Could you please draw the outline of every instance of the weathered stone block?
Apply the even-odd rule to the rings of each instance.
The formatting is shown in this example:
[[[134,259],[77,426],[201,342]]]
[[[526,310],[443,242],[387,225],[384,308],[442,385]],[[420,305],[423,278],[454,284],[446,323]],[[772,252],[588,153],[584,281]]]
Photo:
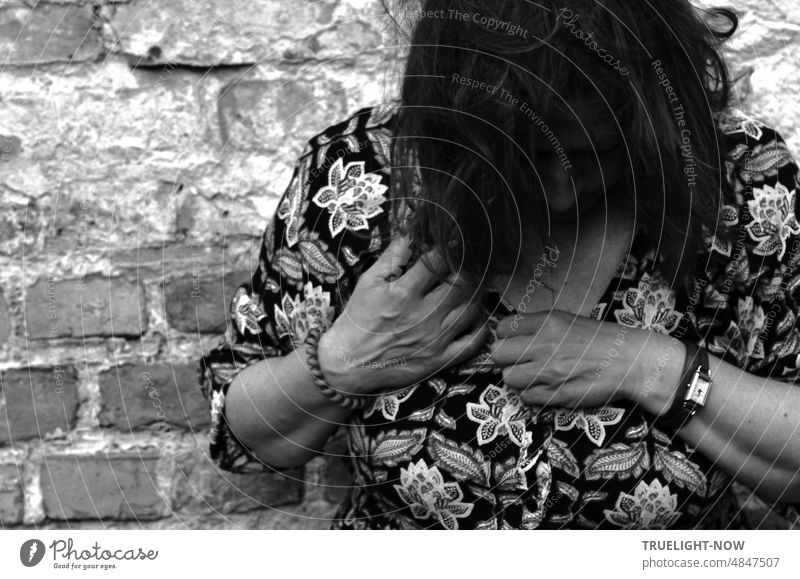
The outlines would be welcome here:
[[[24,497],[22,484],[20,479],[21,465],[8,464],[0,465],[0,526],[4,527],[21,523],[24,515]]]
[[[284,473],[269,472],[253,474],[235,474],[217,469],[208,458],[199,455],[189,455],[180,460],[173,484],[172,508],[193,511],[210,509],[225,513],[242,513],[262,508],[301,502],[303,497],[303,468],[293,469]]]
[[[168,282],[165,290],[167,319],[171,325],[180,331],[190,333],[221,333],[225,331],[229,313],[230,302],[237,288],[243,283],[250,281],[251,276],[250,272],[231,272],[222,277],[216,276],[189,276]]]
[[[22,7],[0,7],[0,60],[6,64],[21,65],[33,65],[60,62],[79,62],[95,60],[101,55],[102,47],[97,30],[93,28],[92,14],[89,6],[73,5],[51,5],[40,1],[34,8]]]
[[[72,367],[58,367],[48,369],[12,370],[2,372],[2,392],[5,402],[6,412],[0,412],[0,444],[11,442],[16,444],[22,441],[43,436],[59,429],[64,432],[69,432],[76,422],[79,403],[77,375]]]
[[[166,505],[156,485],[156,474],[157,457],[139,453],[131,455],[117,454],[95,455],[46,455],[41,472],[41,481],[44,507],[47,517],[53,519],[152,519],[162,517],[166,511]]]
[[[201,393],[198,384],[198,368],[196,364],[152,364],[119,366],[100,374],[101,408],[98,419],[102,426],[109,426],[125,431],[150,427],[165,433],[176,427],[181,428],[202,429],[209,425],[208,403]]]
[[[41,278],[27,290],[25,301],[25,318],[27,337],[34,339],[67,337],[80,338],[93,336],[138,337],[147,330],[147,318],[145,293],[141,284],[118,277],[112,278],[96,275],[84,278],[58,281],[51,279]]]

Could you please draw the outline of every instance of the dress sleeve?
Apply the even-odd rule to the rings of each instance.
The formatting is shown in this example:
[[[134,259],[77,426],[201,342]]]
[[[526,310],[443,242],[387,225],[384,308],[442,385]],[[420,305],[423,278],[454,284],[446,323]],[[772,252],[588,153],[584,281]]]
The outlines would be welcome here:
[[[742,115],[740,121],[732,124],[730,137],[736,141],[729,164],[729,170],[737,199],[738,211],[725,211],[732,220],[738,214],[737,228],[739,241],[731,248],[731,259],[722,284],[730,287],[728,309],[732,314],[726,333],[709,344],[709,350],[736,364],[750,374],[796,384],[800,376],[800,328],[796,325],[800,311],[800,227],[796,196],[798,181],[798,167],[781,136],[758,121]],[[800,505],[779,503],[769,506],[791,523],[800,524]]]
[[[236,438],[225,419],[225,398],[232,380],[242,369],[270,357],[284,356],[303,344],[310,330],[317,327],[327,329],[339,314],[358,278],[382,247],[380,240],[386,231],[387,201],[383,194],[388,188],[388,170],[385,158],[378,153],[381,138],[374,136],[380,127],[367,131],[368,110],[361,110],[347,121],[330,127],[312,139],[295,166],[290,183],[278,202],[277,210],[267,225],[261,243],[258,266],[250,281],[237,288],[229,305],[229,323],[223,340],[199,360],[200,389],[210,406],[209,450],[212,461],[221,469],[238,473],[271,470],[287,470],[264,463]]]

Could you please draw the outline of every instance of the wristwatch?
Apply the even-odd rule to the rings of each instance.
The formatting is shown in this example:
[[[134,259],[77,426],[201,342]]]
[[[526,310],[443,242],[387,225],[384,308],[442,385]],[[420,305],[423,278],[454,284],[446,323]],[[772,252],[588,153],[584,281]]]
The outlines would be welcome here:
[[[712,384],[707,351],[703,348],[699,348],[691,342],[684,342],[687,350],[686,361],[680,383],[685,385],[685,389],[679,387],[670,409],[664,414],[656,419],[656,424],[676,432],[683,427],[694,414],[705,405]]]

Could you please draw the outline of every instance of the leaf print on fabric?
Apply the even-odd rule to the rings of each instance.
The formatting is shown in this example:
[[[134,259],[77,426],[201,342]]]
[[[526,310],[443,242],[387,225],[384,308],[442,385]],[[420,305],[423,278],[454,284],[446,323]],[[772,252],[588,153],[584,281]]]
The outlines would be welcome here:
[[[286,281],[291,282],[298,288],[302,287],[303,281],[303,263],[300,255],[294,251],[284,248],[279,248],[275,253],[274,265],[279,273],[283,276]]]
[[[287,190],[286,194],[278,206],[276,216],[285,222],[285,235],[288,247],[292,248],[297,242],[299,238],[299,232],[303,225],[309,202],[305,197],[305,188],[308,181],[308,168],[310,157],[306,157],[298,164],[298,171],[294,176]]]
[[[384,211],[381,206],[386,200],[383,194],[389,189],[382,184],[380,174],[365,173],[365,165],[363,161],[350,162],[345,166],[340,156],[329,169],[328,178],[328,186],[321,188],[312,199],[316,205],[329,210],[329,229],[333,237],[345,230],[355,231],[369,229],[368,220]]]
[[[753,188],[754,199],[748,201],[749,210],[754,220],[745,226],[751,238],[759,244],[753,251],[756,255],[770,255],[778,251],[778,259],[782,259],[787,247],[786,241],[791,234],[800,234],[800,226],[795,215],[795,190],[790,191],[781,183],[777,183],[775,187],[768,185]]]
[[[445,395],[447,398],[455,396],[469,394],[478,386],[474,384],[468,384],[464,383],[462,384],[456,384],[448,387]]]
[[[302,267],[322,282],[333,283],[340,279],[344,274],[344,269],[332,254],[328,252],[328,245],[319,238],[319,232],[310,232],[304,229],[300,235],[299,248],[303,258]]]
[[[558,409],[554,411],[554,425],[556,431],[567,431],[573,428],[578,428],[584,431],[587,437],[597,446],[601,446],[605,440],[606,432],[605,427],[619,423],[622,419],[625,413],[624,409],[607,406],[606,407],[570,410],[564,409]]]
[[[682,453],[677,450],[670,451],[666,446],[655,445],[653,464],[656,470],[661,471],[667,482],[673,482],[680,488],[687,488],[704,498],[707,491],[707,481],[698,465],[692,462]]]
[[[747,115],[741,110],[732,108],[722,112],[718,119],[718,126],[723,134],[734,134],[740,132],[744,133],[749,137],[755,140],[759,140],[763,133],[762,128],[765,125],[760,121]]]
[[[458,530],[458,519],[466,517],[472,512],[474,505],[462,502],[463,492],[457,483],[445,483],[441,473],[436,466],[429,468],[424,459],[420,459],[415,463],[410,463],[407,468],[401,468],[400,475],[400,484],[392,485],[403,501],[411,507],[411,511],[414,517],[421,520],[436,519],[448,530]]]
[[[536,493],[537,509],[532,512],[527,508],[527,504],[523,504],[522,519],[521,529],[525,530],[529,530],[538,528],[545,516],[548,508],[548,499],[552,485],[551,466],[546,462],[538,462],[536,469],[537,491]]]
[[[604,515],[609,522],[624,529],[666,529],[675,523],[682,513],[677,511],[677,495],[669,493],[669,485],[662,486],[658,479],[654,479],[649,485],[644,481],[640,481],[632,495],[623,492],[618,496],[614,510],[604,509]]]
[[[434,418],[436,424],[442,427],[447,429],[456,430],[457,426],[457,420],[447,414],[443,409],[439,409]]]
[[[414,454],[418,453],[421,449],[427,433],[427,429],[423,428],[410,431],[401,431],[391,430],[379,433],[372,442],[373,448],[371,454],[372,462],[377,465],[396,466],[400,462],[411,461]]]
[[[334,315],[334,309],[330,304],[330,293],[322,290],[324,289],[309,282],[304,287],[304,297],[297,296],[292,298],[288,293],[284,295],[281,303],[282,307],[274,306],[275,321],[278,336],[282,337],[287,335],[291,337],[295,345],[303,344],[310,330],[316,328],[327,329],[331,325]]]
[[[650,457],[645,443],[637,443],[630,446],[623,443],[615,443],[609,447],[595,450],[585,461],[585,476],[586,480],[610,479],[616,477],[621,481],[630,477],[640,477],[650,466]]]
[[[236,326],[241,334],[258,334],[264,332],[259,323],[267,316],[260,305],[254,302],[244,287],[238,287],[234,295],[233,301],[233,315]]]
[[[643,439],[646,435],[648,431],[648,426],[647,422],[643,419],[641,423],[637,425],[631,426],[626,429],[625,436],[627,439],[634,440],[639,440]]]
[[[449,473],[458,481],[470,481],[480,485],[488,485],[490,468],[489,461],[485,459],[482,452],[478,449],[473,449],[467,444],[463,443],[459,444],[455,441],[449,440],[440,434],[433,432],[430,437],[428,445],[428,450],[432,458],[436,461],[436,465]]]
[[[432,378],[426,381],[426,385],[433,389],[437,396],[441,396],[445,391],[447,389],[447,385],[446,381],[440,378]]]
[[[780,169],[793,161],[792,156],[785,142],[774,139],[768,142],[756,145],[752,150],[740,172],[741,179],[745,182],[752,182],[754,178],[763,180],[766,176],[773,176],[777,175]]]
[[[372,404],[363,416],[370,417],[378,410],[380,410],[384,418],[391,421],[396,420],[401,403],[411,397],[420,384],[416,383],[407,387],[375,397]]]
[[[430,405],[429,407],[412,412],[408,415],[407,419],[411,421],[425,422],[431,420],[433,416],[435,409],[435,405]]]
[[[527,446],[530,442],[531,433],[526,431],[526,426],[531,419],[530,408],[526,406],[516,394],[511,391],[504,385],[499,386],[489,385],[481,394],[479,398],[480,404],[467,403],[467,418],[479,424],[477,431],[477,439],[480,445],[491,443],[498,435],[506,434],[515,444],[521,447]]]
[[[755,359],[760,359],[764,357],[763,342],[759,339],[761,331],[764,327],[767,318],[761,306],[755,303],[752,297],[748,295],[738,300],[737,313],[739,323],[738,327],[741,333],[744,346],[743,356]]]
[[[657,285],[649,273],[644,273],[641,278],[637,288],[627,290],[623,299],[624,310],[618,310],[614,312],[617,321],[624,325],[636,328],[651,329],[664,333],[671,333],[676,329],[681,319],[682,314],[674,310],[675,304],[674,292],[666,287]]]
[[[733,360],[734,364],[740,367],[743,365],[745,346],[744,340],[741,331],[734,321],[730,320],[727,327],[724,332],[713,336],[711,342],[707,344],[709,352],[718,356],[727,361]]]
[[[570,449],[566,443],[551,436],[549,443],[546,448],[548,458],[552,467],[558,468],[566,472],[575,478],[578,478],[580,474],[580,468],[578,462]]]
[[[494,464],[493,469],[494,488],[501,492],[509,492],[524,491],[528,489],[527,479],[524,472],[518,468],[516,459],[512,456],[503,461]],[[514,501],[517,497],[512,497]]]

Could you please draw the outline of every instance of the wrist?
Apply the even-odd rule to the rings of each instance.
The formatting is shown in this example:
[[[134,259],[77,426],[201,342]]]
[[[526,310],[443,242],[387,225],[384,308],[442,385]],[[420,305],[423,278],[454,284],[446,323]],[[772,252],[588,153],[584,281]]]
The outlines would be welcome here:
[[[650,414],[654,416],[660,416],[669,410],[676,395],[680,388],[680,381],[686,361],[687,349],[683,342],[662,334],[653,334],[647,339],[647,353],[641,357],[640,366],[642,370],[639,381],[640,386],[636,388],[632,400]]]
[[[327,331],[322,333],[319,339],[317,349],[317,357],[320,369],[326,381],[331,388],[348,396],[358,396],[363,394],[362,389],[353,376],[352,365],[347,363],[350,358],[347,354],[347,349],[340,345],[340,341],[336,340],[331,332]]]

